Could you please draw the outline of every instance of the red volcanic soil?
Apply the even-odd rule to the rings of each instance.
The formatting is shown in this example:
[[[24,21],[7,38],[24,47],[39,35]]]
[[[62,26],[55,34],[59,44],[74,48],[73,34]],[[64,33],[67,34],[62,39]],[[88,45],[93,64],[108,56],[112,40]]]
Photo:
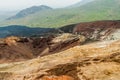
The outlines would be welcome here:
[[[106,36],[106,37],[111,34],[115,32],[116,30],[120,29],[120,21],[97,21],[93,22],[86,22],[77,24],[73,29],[73,33],[78,33],[83,35],[89,38],[92,37],[97,36],[98,40],[99,39],[104,36]]]
[[[74,33],[77,32],[92,32],[96,30],[97,29],[102,29],[100,30],[109,29],[116,29],[120,28],[120,21],[97,21],[93,22],[88,22],[80,23],[75,26],[73,31]]]
[[[92,33],[92,35],[95,31],[99,31],[97,32],[108,30],[109,31],[113,31],[117,29],[120,29],[120,20],[113,20],[115,21],[109,20],[103,20],[105,21],[101,21],[87,22],[82,22],[77,24],[73,24],[69,25],[59,28],[61,31],[69,33],[77,33],[84,34],[86,37],[87,33],[88,35]]]

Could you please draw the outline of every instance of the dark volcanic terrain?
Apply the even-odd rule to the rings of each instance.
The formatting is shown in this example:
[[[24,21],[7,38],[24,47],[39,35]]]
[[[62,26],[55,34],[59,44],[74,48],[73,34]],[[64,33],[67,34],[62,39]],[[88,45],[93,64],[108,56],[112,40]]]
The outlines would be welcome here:
[[[120,78],[120,26],[120,21],[96,21],[94,22],[88,22],[70,25],[62,27],[58,29],[57,29],[62,34],[55,34],[57,33],[46,35],[48,36],[26,37],[17,37],[13,36],[0,39],[0,80],[112,80],[119,80]]]

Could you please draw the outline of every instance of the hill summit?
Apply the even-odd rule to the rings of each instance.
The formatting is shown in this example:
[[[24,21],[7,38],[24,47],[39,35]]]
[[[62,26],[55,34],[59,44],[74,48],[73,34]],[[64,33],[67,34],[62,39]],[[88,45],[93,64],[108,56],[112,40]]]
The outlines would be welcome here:
[[[43,5],[39,5],[41,6],[33,6],[22,10],[16,14],[16,15],[9,18],[6,20],[16,19],[21,18],[27,16],[31,14],[33,14],[40,11],[51,10],[53,8]]]

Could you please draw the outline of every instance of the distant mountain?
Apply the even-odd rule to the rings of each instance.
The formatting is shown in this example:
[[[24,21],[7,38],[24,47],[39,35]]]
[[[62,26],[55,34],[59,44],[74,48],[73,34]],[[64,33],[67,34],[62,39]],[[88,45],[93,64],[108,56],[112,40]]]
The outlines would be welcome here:
[[[9,18],[6,20],[16,19],[21,18],[27,16],[31,14],[33,14],[40,11],[51,10],[53,8],[43,5],[39,6],[33,6],[29,8],[27,8],[23,10],[22,10],[16,14],[16,15]]]
[[[75,7],[79,7],[88,3],[93,1],[95,0],[83,0],[79,2],[73,5],[72,5],[68,7],[73,7],[71,8]]]
[[[59,27],[71,24],[73,24],[81,22],[97,21],[100,20],[120,20],[120,0],[96,0],[89,2],[88,1],[90,0],[83,0],[84,2],[85,4],[86,2],[88,3],[81,6],[76,7],[72,8],[73,7],[67,8],[57,9],[37,12],[33,14],[27,16],[19,19],[9,20],[5,21],[1,23],[0,24],[1,25],[14,25],[12,24],[19,25],[26,25],[32,27],[36,26],[37,27]],[[82,1],[81,4],[79,2],[78,5],[81,5],[83,3]]]
[[[57,33],[57,30],[53,28],[30,28],[26,26],[14,25],[10,25],[12,26],[0,27],[0,38],[6,37],[9,36],[20,36],[24,37],[37,36],[47,33],[52,33],[50,32],[54,33],[56,31]]]

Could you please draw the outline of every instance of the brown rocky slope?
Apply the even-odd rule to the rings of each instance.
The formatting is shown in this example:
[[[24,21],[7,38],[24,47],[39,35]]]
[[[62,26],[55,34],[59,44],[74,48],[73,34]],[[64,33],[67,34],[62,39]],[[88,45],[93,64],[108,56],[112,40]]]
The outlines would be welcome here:
[[[8,37],[4,39],[1,39],[0,42],[0,63],[8,62],[12,62],[25,60],[32,59],[34,58],[43,56],[51,54],[62,51],[77,45],[83,43],[85,40],[83,36],[78,36],[70,34],[63,34],[61,35],[56,37],[51,35],[47,37],[29,38],[23,38],[15,37],[11,36],[13,37]]]
[[[71,33],[63,34],[65,33],[55,36],[57,35],[49,35],[46,37],[34,37],[30,38],[20,37],[22,38],[14,37],[8,37],[4,39],[0,39],[0,63],[7,62],[19,61],[31,59],[35,58],[39,56],[43,56],[59,52],[81,44],[86,43],[90,41],[94,41],[109,40],[115,40],[120,39],[120,21],[96,21],[94,22],[90,22],[80,23],[73,26],[74,25],[63,27],[61,29],[62,31],[69,32],[78,33],[76,34],[69,34]]]
[[[120,42],[119,40],[117,41],[112,41],[98,42],[85,45],[81,46],[76,46],[74,47],[58,53],[47,56],[37,58],[26,61],[12,63],[6,64],[0,64],[0,80],[119,80],[120,78]]]

